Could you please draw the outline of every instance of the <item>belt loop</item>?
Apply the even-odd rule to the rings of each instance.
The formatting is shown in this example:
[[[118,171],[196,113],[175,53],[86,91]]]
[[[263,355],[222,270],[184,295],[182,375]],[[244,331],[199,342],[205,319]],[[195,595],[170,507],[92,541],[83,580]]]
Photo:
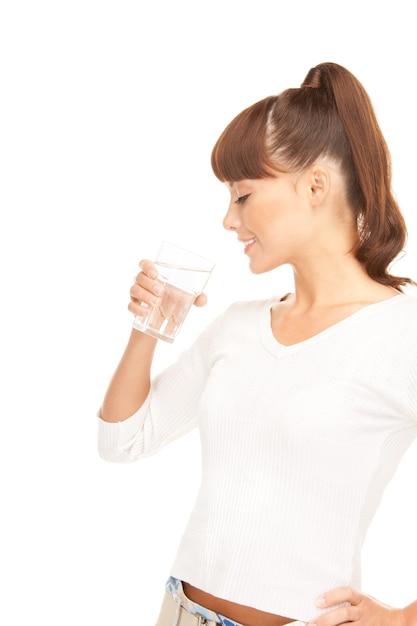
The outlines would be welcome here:
[[[199,617],[198,626],[220,626],[220,624],[216,621],[209,620],[200,615],[199,614],[198,619]]]
[[[200,615],[198,615],[198,625],[196,626],[219,626],[218,623],[219,622],[214,622],[210,620],[208,620],[202,616]]]

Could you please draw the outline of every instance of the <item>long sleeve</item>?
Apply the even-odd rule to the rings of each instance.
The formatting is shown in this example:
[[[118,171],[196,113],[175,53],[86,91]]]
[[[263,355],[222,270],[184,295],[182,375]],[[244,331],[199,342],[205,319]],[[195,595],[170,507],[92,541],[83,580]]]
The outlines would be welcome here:
[[[145,402],[139,410],[126,420],[114,423],[106,422],[99,417],[98,430],[98,448],[100,456],[106,460],[116,462],[131,462],[155,453],[163,446],[193,429],[197,423],[197,407],[211,367],[210,348],[221,318],[217,318],[200,335],[190,348],[183,352],[177,361],[155,377],[152,381],[150,391]]]

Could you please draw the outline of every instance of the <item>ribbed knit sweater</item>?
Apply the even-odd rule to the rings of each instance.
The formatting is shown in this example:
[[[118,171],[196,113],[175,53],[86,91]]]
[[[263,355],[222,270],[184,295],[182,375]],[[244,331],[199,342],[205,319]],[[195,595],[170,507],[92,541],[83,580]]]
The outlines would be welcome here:
[[[199,492],[170,574],[211,594],[264,611],[307,621],[318,613],[314,599],[324,591],[346,585],[361,587],[361,547],[384,490],[405,452],[417,435],[417,299],[404,294],[367,306],[311,338],[290,346],[281,345],[271,333],[270,308],[278,299],[235,303],[209,325],[177,362],[155,377],[147,401],[135,415],[115,424],[99,420],[99,450],[104,459],[126,463],[156,452],[159,448],[198,425],[202,451],[202,478]]]

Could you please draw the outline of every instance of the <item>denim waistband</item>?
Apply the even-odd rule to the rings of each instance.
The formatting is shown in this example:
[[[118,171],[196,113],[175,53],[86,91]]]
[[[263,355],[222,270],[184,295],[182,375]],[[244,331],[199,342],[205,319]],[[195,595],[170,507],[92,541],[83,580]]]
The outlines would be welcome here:
[[[217,622],[221,626],[243,626],[243,625],[223,616],[196,603],[187,598],[184,592],[181,580],[173,577],[169,577],[166,583],[166,590],[174,599],[178,606],[193,614],[199,615],[209,621]],[[287,626],[306,626],[308,622],[298,621],[290,621]],[[180,610],[178,607],[178,614]]]
[[[242,625],[213,611],[210,610],[192,601],[185,596],[181,581],[171,576],[167,581],[166,586],[166,590],[175,600],[179,604],[186,610],[190,612],[201,616],[209,621],[212,621],[216,622],[222,626],[242,626]]]

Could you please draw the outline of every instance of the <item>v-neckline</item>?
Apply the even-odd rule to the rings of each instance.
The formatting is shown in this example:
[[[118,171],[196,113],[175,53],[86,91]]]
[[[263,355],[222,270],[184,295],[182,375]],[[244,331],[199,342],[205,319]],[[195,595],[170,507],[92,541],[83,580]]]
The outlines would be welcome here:
[[[321,331],[303,340],[288,345],[280,342],[275,336],[272,329],[272,307],[277,303],[282,301],[282,297],[275,297],[267,301],[262,312],[260,322],[260,332],[262,341],[266,349],[274,355],[291,354],[316,343],[339,331],[360,319],[368,316],[374,312],[391,305],[395,301],[407,297],[406,294],[400,293],[389,298],[366,305],[335,323],[330,325]]]

